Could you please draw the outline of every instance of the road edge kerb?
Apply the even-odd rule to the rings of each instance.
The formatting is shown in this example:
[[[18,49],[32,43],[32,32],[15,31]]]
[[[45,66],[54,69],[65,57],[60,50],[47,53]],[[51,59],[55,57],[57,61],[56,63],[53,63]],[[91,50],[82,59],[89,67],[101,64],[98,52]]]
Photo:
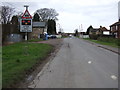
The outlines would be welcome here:
[[[45,65],[46,67],[46,64],[51,62],[56,55],[56,54],[60,49],[61,45],[62,46],[63,41],[64,40],[60,41],[59,45],[55,46],[57,45],[53,45],[48,43],[45,44],[48,44],[54,47],[53,48],[53,49],[44,60],[46,61],[44,63],[43,61],[41,65],[36,67],[36,71],[34,71],[29,75],[25,78],[24,82],[24,84],[22,80],[22,82],[18,84],[18,88],[31,88],[29,87],[28,87],[32,81],[34,83],[33,81],[35,78],[36,75],[37,76],[39,72],[41,72],[44,67]],[[33,78],[29,81],[26,79],[30,77],[29,76],[34,76],[35,77],[32,77]],[[38,42],[30,42],[33,43],[40,43]],[[35,87],[35,86],[34,85],[34,87]]]
[[[120,55],[120,54],[119,50],[118,52],[105,47],[97,45],[99,46],[96,47],[100,47],[113,52]]]
[[[117,54],[120,55],[119,48],[118,51],[113,50],[105,47],[104,46],[99,44],[100,45],[96,45],[99,43],[95,43],[87,40],[83,40],[91,44],[104,49],[108,50]],[[106,44],[106,46],[107,46],[107,45]]]

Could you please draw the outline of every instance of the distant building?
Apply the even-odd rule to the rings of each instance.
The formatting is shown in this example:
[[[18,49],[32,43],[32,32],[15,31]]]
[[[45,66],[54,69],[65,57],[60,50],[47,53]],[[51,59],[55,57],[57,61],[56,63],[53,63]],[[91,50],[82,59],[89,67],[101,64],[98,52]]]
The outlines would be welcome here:
[[[47,33],[47,27],[46,22],[33,22],[33,30],[30,34],[29,32],[29,39],[35,39],[43,37],[43,35],[46,31]]]
[[[110,30],[109,30],[105,27],[100,26],[99,30],[100,28],[100,34],[105,35],[110,35]]]
[[[87,32],[79,32],[79,37],[82,38],[89,38],[89,34],[88,36]]]
[[[104,35],[110,35],[110,30],[109,30],[104,27],[100,26],[100,28],[92,28],[94,27],[89,28],[90,30],[89,29],[89,34],[90,34],[101,35],[99,36]]]
[[[111,35],[115,36],[115,38],[119,38],[120,40],[120,0],[118,3],[118,22],[116,22],[111,25],[110,26]]]
[[[109,30],[105,27],[100,26],[100,28],[94,28],[91,26],[87,29],[87,33],[89,33],[89,37],[92,39],[97,39],[99,37],[111,37],[113,35],[110,35],[110,30]]]
[[[113,23],[115,24],[110,25],[111,34],[114,36],[116,37],[114,38],[120,38],[120,21],[118,22]]]

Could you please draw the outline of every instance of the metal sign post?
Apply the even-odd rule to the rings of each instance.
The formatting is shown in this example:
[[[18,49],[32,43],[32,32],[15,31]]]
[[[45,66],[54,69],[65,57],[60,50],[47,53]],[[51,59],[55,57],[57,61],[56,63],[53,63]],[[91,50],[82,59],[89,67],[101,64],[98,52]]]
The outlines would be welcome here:
[[[27,41],[28,40],[27,37],[27,31],[25,34],[25,40]]]
[[[25,32],[25,40],[28,40],[28,34],[27,36],[28,32],[32,32],[32,17],[29,12],[28,9],[29,6],[28,5],[24,5],[25,8],[26,6],[26,10],[22,16],[21,20],[20,21],[20,32]]]

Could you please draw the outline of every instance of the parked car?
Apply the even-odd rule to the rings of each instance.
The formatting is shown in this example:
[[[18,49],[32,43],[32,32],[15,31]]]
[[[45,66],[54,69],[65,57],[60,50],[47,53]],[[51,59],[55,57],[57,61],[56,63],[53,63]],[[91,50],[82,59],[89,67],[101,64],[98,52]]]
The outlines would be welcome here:
[[[72,38],[74,36],[70,34],[69,37]]]
[[[58,37],[55,35],[48,35],[48,39],[54,39]]]

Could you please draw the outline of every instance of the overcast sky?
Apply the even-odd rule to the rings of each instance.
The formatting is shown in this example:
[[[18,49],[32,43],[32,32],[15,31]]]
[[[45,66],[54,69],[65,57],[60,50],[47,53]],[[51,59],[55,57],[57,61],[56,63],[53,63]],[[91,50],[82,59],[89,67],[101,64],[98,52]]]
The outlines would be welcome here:
[[[119,0],[37,0],[19,0],[19,3],[18,0],[1,0],[0,2],[10,2],[6,5],[10,5],[16,8],[17,11],[23,11],[26,9],[22,6],[28,4],[29,5],[29,9],[31,16],[37,9],[44,8],[52,8],[56,10],[59,14],[58,18],[59,20],[55,23],[59,23],[62,28],[63,28],[64,32],[74,32],[75,29],[79,29],[80,32],[81,24],[82,24],[83,31],[86,31],[89,26],[91,25],[95,28],[99,28],[101,24],[103,26],[104,26],[109,29],[109,26],[115,22],[119,21],[118,20],[118,4]],[[5,4],[7,3],[3,3],[1,4]]]

